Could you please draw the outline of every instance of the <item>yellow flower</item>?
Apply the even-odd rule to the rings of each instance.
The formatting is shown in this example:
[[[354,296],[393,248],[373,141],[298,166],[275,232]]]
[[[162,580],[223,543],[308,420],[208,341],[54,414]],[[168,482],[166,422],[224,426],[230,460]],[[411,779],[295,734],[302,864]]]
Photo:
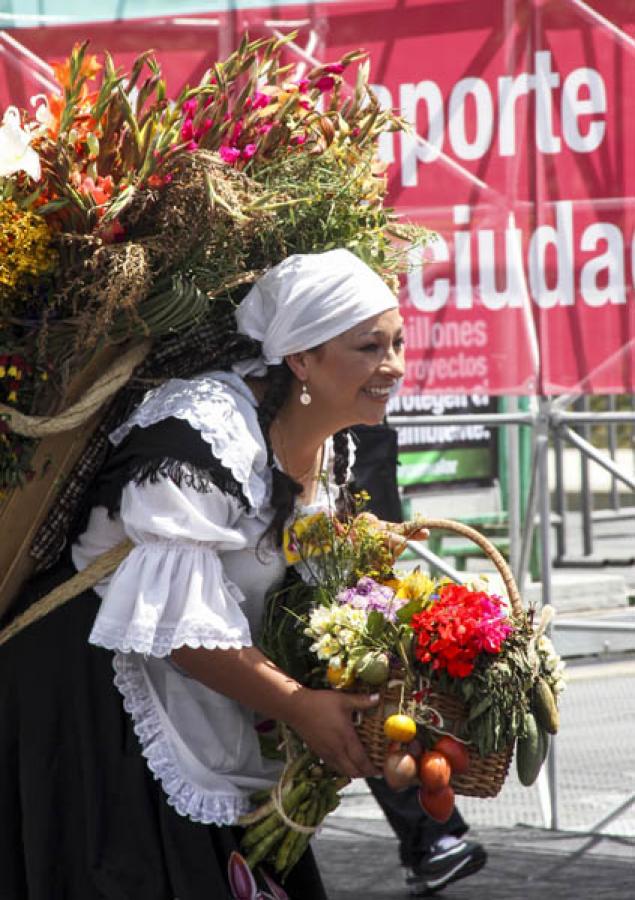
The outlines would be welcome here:
[[[290,527],[285,529],[283,537],[283,551],[287,565],[293,565],[301,561],[303,556],[317,556],[325,552],[329,548],[323,543],[306,542],[306,533],[315,526],[325,514],[320,512],[296,519]],[[303,549],[300,554],[300,545]]]
[[[7,398],[7,402],[17,402],[17,395],[16,391],[12,391],[8,394]]]
[[[429,596],[435,589],[435,582],[426,575],[417,570],[415,570],[400,580],[396,591],[396,597],[401,600],[425,602]]]
[[[4,378],[6,375],[6,369],[4,366],[0,366],[0,378]]]

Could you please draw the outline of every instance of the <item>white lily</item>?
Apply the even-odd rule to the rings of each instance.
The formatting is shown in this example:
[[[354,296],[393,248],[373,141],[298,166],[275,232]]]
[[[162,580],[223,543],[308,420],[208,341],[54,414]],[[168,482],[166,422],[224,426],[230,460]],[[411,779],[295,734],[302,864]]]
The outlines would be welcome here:
[[[36,181],[41,178],[41,169],[39,157],[35,150],[29,145],[34,136],[31,132],[24,130],[21,126],[19,113],[16,107],[8,107],[4,114],[0,131],[0,177],[7,177],[23,171]]]
[[[35,117],[39,125],[34,130],[33,134],[41,134],[51,130],[55,123],[55,118],[50,110],[48,98],[45,94],[41,93],[31,97],[30,102],[35,110]]]

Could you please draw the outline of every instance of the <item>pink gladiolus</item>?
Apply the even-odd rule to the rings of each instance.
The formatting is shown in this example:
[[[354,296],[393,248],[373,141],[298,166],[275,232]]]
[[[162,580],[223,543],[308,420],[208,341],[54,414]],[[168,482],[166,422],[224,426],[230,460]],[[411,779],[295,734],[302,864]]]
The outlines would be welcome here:
[[[186,144],[186,145],[184,149],[188,152],[193,152],[197,150],[198,149],[198,145],[196,141],[193,140]]]
[[[226,145],[219,148],[219,154],[225,163],[231,164],[235,162],[240,156],[240,150],[236,148],[227,146]]]
[[[194,135],[193,123],[191,119],[186,119],[181,128],[181,137],[183,141],[191,141]]]
[[[301,145],[305,143],[306,139],[306,135],[301,134],[303,135],[297,135],[291,138],[291,143],[295,145]]]
[[[315,87],[319,90],[323,92],[329,90],[334,86],[335,82],[333,78],[329,75],[325,75],[318,79],[315,83]]]
[[[246,145],[242,151],[241,156],[244,159],[249,159],[254,156],[257,151],[257,144],[251,143]]]
[[[300,92],[307,91],[310,86],[310,80],[306,78],[302,78],[297,81],[297,85]]]
[[[194,136],[198,142],[201,138],[214,124],[212,119],[207,118],[201,122],[200,127],[195,131]]]
[[[253,96],[252,101],[253,109],[258,109],[263,108],[267,106],[271,103],[271,98],[266,94],[262,92],[256,91]]]
[[[243,120],[239,119],[235,124],[232,133],[232,141],[236,141],[240,135],[243,129]]]
[[[258,127],[257,132],[260,134],[267,134],[273,128],[273,124],[269,122],[267,122]]]
[[[198,105],[197,100],[193,99],[189,99],[183,103],[182,108],[184,114],[188,117],[194,116],[197,110]]]
[[[299,101],[299,106],[307,110],[309,110],[313,108],[313,106],[310,100],[306,99],[302,99],[300,100]]]
[[[172,182],[174,176],[170,173],[166,173],[163,179],[164,183],[164,184],[168,184]]]
[[[325,66],[323,70],[325,73],[338,75],[343,73],[345,70],[345,66],[340,63],[328,64],[330,65]]]

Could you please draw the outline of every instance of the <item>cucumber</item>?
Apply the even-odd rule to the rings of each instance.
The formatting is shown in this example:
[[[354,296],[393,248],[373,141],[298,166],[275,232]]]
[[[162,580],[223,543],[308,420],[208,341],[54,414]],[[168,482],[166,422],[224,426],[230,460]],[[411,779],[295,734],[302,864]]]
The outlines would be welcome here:
[[[532,710],[539,724],[550,734],[557,734],[559,729],[560,719],[555,699],[552,690],[544,679],[540,677],[536,680],[533,690],[532,701]]]
[[[525,717],[526,736],[517,740],[516,763],[519,780],[525,786],[530,786],[535,782],[546,756],[548,748],[548,736],[545,730],[539,726],[534,715],[529,711]]]

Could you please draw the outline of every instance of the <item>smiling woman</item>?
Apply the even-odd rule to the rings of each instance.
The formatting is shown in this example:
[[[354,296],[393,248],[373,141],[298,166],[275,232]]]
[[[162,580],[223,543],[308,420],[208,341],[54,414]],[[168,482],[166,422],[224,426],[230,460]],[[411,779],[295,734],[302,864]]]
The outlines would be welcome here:
[[[324,253],[294,255],[273,267],[256,282],[235,311],[239,337],[252,339],[250,354],[226,352],[221,367],[187,379],[172,378],[150,392],[111,430],[111,453],[91,489],[89,508],[65,562],[28,587],[22,607],[80,571],[128,536],[134,547],[111,576],[13,639],[0,651],[0,818],[11,826],[0,850],[6,900],[24,900],[35,883],[39,900],[109,900],[130,895],[139,900],[238,898],[240,819],[249,809],[253,790],[272,790],[282,766],[262,755],[256,727],[263,717],[287,723],[313,754],[346,778],[376,775],[354,729],[353,714],[375,704],[373,697],[304,687],[257,649],[266,593],[279,587],[286,571],[281,532],[291,515],[336,508],[345,501],[349,467],[348,427],[379,421],[403,371],[403,342],[397,300],[382,279],[349,251],[340,249]],[[290,900],[326,900],[310,851],[291,870],[283,892],[245,849],[254,873],[248,883]],[[14,791],[18,768],[29,785],[28,803]],[[55,748],[55,764],[30,748],[37,734],[37,747]]]

